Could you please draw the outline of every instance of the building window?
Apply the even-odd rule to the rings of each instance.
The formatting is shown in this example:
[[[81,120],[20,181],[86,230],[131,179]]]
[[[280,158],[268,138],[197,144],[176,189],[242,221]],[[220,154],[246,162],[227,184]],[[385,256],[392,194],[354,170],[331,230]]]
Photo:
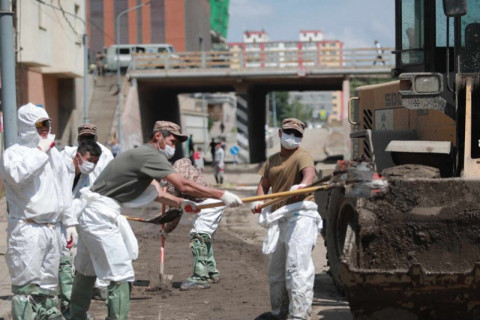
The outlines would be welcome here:
[[[37,5],[38,5],[38,9],[39,27],[40,30],[47,30],[46,25],[46,21],[47,17],[45,12],[45,8],[44,8],[42,3],[39,2]]]

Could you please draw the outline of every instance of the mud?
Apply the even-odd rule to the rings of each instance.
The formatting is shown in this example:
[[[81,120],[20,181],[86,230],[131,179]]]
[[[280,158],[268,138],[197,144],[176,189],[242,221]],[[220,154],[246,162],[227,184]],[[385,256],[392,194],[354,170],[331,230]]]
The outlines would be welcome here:
[[[381,172],[388,179],[389,191],[369,199],[358,199],[356,208],[358,213],[353,228],[356,235],[347,242],[345,254],[339,268],[339,274],[351,307],[356,319],[478,319],[480,315],[480,281],[477,275],[480,270],[480,207],[478,200],[480,181],[456,179],[439,179],[438,172],[427,167],[415,166],[403,166]]]
[[[458,179],[399,179],[390,181],[390,192],[381,197],[363,201],[358,208],[359,216],[359,233],[361,254],[358,267],[372,269],[407,269],[416,264],[421,264],[426,270],[436,272],[464,272],[473,268],[475,262],[480,259],[480,206],[476,198],[479,191],[480,183]]]

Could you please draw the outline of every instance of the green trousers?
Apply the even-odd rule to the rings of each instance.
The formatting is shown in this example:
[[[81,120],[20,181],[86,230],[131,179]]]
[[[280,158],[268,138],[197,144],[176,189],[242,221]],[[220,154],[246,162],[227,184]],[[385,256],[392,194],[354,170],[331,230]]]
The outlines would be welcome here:
[[[60,292],[59,297],[61,301],[61,306],[60,304],[62,314],[68,313],[70,302],[73,284],[74,277],[73,264],[72,258],[69,254],[61,257],[60,261],[59,276],[59,284]]]
[[[57,307],[58,303],[58,292],[55,290],[45,290],[34,284],[28,284],[23,286],[12,286],[12,291],[14,295],[11,302],[12,308],[12,318],[15,320],[41,320],[39,319],[57,320],[64,319]]]
[[[85,276],[77,272],[75,276],[71,298],[70,309],[70,316],[66,319],[77,320],[83,320],[87,319],[87,312],[89,308],[96,277]],[[106,302],[108,313],[106,320],[127,320],[130,307],[130,296],[131,290],[128,282],[115,282],[111,281],[108,287],[108,296]]]
[[[213,248],[210,235],[206,233],[190,233],[190,247],[192,252],[193,258],[193,269],[192,276],[186,280],[202,283],[209,283],[212,278],[219,277],[219,272],[216,266],[216,262],[214,258]]]

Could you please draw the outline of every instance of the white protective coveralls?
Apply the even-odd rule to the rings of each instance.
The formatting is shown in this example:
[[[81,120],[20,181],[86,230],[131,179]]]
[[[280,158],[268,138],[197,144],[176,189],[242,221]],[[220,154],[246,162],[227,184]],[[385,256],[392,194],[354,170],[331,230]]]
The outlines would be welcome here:
[[[223,216],[223,214],[225,209],[224,205],[219,207],[209,208],[202,209],[198,214],[194,215],[192,229],[190,230],[190,234],[195,233],[206,233],[212,236],[215,232]],[[200,203],[200,205],[214,203],[218,203],[218,199],[207,199]]]
[[[66,232],[64,227],[61,228],[62,236],[62,247],[59,274],[59,284],[62,314],[66,314],[69,306],[73,284],[74,276],[73,259],[76,253],[77,243],[74,243],[71,249],[67,249]],[[62,177],[64,185],[68,187],[70,191],[69,196],[70,201],[73,206],[73,199],[80,197],[80,189],[91,186],[95,180],[94,171],[90,174],[81,174],[73,190],[72,188],[75,178],[75,168],[73,161],[77,153],[77,147],[66,146],[60,153],[66,169],[66,174]],[[73,207],[71,212],[79,213]],[[78,220],[78,216],[74,218]]]
[[[80,190],[85,187],[90,187],[94,183],[96,179],[108,164],[114,158],[111,151],[101,143],[96,142],[100,147],[102,151],[97,163],[93,172],[88,175],[81,174],[80,178],[75,187],[72,191],[74,198],[80,198]],[[73,159],[77,152],[78,146],[72,147],[66,146],[62,152],[61,152],[67,165],[68,170],[70,175],[70,185],[72,185],[75,177],[75,169],[73,163]],[[104,287],[108,286],[109,282],[105,282],[98,279],[96,281],[95,287]],[[63,256],[69,253],[65,245],[63,252]]]
[[[138,258],[138,243],[125,217],[121,215],[121,204],[111,198],[100,195],[91,191],[87,187],[80,191],[82,195],[80,199],[82,209],[79,218],[79,242],[76,257],[74,263],[75,268],[83,275],[88,276],[95,276],[102,281],[129,282],[134,281],[134,273],[132,261]]]
[[[311,312],[315,271],[311,254],[316,242],[319,229],[322,221],[317,211],[317,205],[311,201],[301,201],[284,206],[271,213],[271,207],[265,208],[259,216],[259,225],[269,229],[263,244],[263,253],[271,255],[268,274],[272,310],[272,314],[280,319],[288,314],[290,319],[307,319]],[[285,305],[289,300],[289,306]]]
[[[6,255],[6,259],[12,282],[13,293],[17,295],[15,290],[28,285],[38,286],[43,294],[53,296],[57,294],[57,284],[61,245],[60,222],[67,226],[75,225],[75,220],[70,209],[69,197],[70,189],[62,184],[66,171],[57,148],[53,148],[46,152],[39,150],[37,146],[41,138],[37,131],[35,124],[40,118],[48,118],[47,111],[30,103],[18,109],[18,127],[20,142],[6,149],[0,166],[0,174],[5,185],[6,194],[8,205],[8,247]],[[22,295],[16,298],[29,300],[29,291],[21,290]],[[12,300],[12,308],[15,308],[16,300]]]
[[[102,151],[102,152],[93,172],[93,176],[95,180],[105,168],[108,164],[108,163],[114,159],[112,152],[106,147],[102,144],[98,142],[96,142],[100,147]],[[92,181],[92,185],[93,183],[95,181]],[[76,152],[76,147],[75,150]]]

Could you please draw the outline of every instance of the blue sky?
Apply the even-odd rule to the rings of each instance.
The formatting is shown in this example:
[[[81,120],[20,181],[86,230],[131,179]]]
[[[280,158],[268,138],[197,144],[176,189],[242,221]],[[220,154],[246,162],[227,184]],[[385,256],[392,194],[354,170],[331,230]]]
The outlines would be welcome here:
[[[351,48],[372,47],[374,40],[378,40],[383,47],[394,47],[394,0],[388,0],[246,0],[230,0],[228,42],[242,42],[243,30],[266,30],[271,41],[292,40],[298,40],[298,34],[300,30],[319,29],[323,31],[325,40],[334,39],[344,42],[345,46]]]

